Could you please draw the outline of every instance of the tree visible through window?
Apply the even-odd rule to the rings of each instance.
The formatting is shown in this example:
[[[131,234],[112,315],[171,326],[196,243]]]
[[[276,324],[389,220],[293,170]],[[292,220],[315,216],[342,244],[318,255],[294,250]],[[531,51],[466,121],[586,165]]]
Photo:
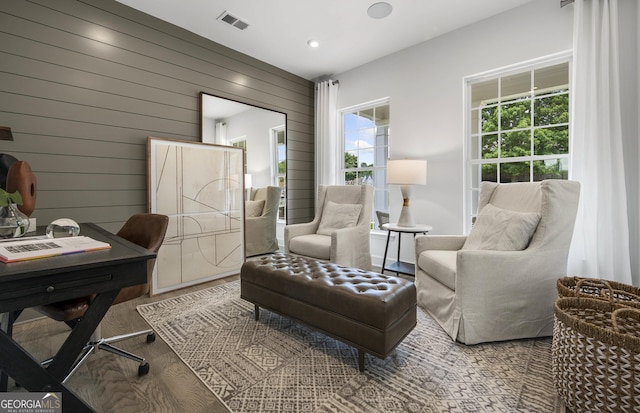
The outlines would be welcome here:
[[[465,206],[468,225],[477,209],[477,198],[481,181],[505,182],[527,182],[548,179],[568,179],[569,145],[569,56],[497,73],[491,76],[483,76],[479,79],[467,79],[469,122],[467,126],[466,155],[467,202]]]

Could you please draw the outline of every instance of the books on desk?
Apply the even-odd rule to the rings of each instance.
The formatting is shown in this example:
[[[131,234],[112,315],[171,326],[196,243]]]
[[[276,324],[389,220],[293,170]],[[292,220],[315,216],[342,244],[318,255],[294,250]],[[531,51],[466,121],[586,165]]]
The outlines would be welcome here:
[[[4,240],[0,242],[0,261],[7,263],[63,255],[111,248],[110,244],[92,239],[92,238],[84,236],[75,236],[77,237],[58,238],[34,237],[19,239]]]

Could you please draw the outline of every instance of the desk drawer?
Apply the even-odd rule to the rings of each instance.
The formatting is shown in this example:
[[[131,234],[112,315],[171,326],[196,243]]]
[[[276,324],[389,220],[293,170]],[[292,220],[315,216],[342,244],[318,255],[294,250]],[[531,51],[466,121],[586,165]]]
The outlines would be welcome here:
[[[89,271],[79,271],[33,278],[28,282],[5,283],[0,293],[0,312],[10,311],[14,309],[23,308],[79,297],[115,288],[113,284],[114,277],[111,271],[97,268]]]

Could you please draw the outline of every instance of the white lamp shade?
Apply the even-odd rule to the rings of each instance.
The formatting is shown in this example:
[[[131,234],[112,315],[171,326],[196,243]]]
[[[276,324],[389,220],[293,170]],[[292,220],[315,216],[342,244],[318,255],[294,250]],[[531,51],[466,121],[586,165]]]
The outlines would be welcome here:
[[[427,164],[426,160],[415,160],[404,159],[400,160],[387,160],[387,183],[391,184],[408,185],[425,185],[427,180]]]

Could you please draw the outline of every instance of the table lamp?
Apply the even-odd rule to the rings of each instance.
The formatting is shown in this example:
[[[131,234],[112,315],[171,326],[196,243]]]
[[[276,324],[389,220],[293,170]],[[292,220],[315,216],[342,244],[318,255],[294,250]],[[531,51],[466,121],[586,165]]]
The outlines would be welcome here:
[[[404,159],[400,160],[387,160],[387,183],[402,185],[400,187],[403,199],[403,204],[400,216],[397,225],[403,227],[415,227],[411,213],[409,203],[410,194],[412,185],[425,185],[427,176],[427,164],[426,160],[415,160]]]

